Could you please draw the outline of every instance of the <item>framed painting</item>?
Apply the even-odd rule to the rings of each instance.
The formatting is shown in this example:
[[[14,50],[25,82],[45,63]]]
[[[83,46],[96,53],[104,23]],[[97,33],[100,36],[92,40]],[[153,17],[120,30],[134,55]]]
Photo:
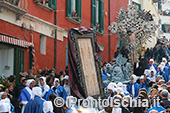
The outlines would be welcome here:
[[[74,46],[75,48],[76,58],[79,65],[78,68],[81,85],[83,86],[86,96],[91,96],[95,98],[96,96],[96,98],[100,96],[102,97],[104,96],[103,87],[102,77],[100,71],[99,63],[96,59],[96,53],[97,55],[95,48],[95,42],[93,33],[89,34],[74,34],[74,38],[73,42],[75,46]]]

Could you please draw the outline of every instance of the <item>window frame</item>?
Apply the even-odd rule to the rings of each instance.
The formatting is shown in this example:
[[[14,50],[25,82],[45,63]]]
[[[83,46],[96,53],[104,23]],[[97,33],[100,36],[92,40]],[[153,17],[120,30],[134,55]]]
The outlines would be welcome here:
[[[75,24],[79,24],[82,23],[82,17],[81,19],[82,11],[82,0],[75,0],[75,10],[78,16],[76,16],[80,18],[76,19],[72,16],[72,11],[73,13],[72,8],[72,0],[67,0],[66,3],[67,1],[66,6],[67,6],[66,9],[66,17],[68,20],[69,21]]]
[[[97,1],[96,3],[97,0],[91,0],[91,9],[92,7],[91,14],[91,22],[92,20],[91,24],[93,29],[95,30],[96,34],[100,35],[104,34],[104,1],[102,0],[98,0],[98,7],[99,5],[98,9],[99,7],[98,12],[98,14],[95,14],[97,13]],[[97,15],[98,15],[98,20],[99,18],[98,22],[99,26],[97,29]]]
[[[40,35],[40,40],[39,45],[40,43],[39,48],[40,54],[46,55],[46,51],[47,45],[46,40],[47,42],[47,37],[44,35]]]

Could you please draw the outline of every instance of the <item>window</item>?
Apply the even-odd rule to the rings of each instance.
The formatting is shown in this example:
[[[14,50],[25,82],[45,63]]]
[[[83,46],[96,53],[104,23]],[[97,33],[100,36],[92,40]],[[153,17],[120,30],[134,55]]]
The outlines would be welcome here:
[[[133,2],[133,4],[136,4],[139,8],[140,11],[141,9],[141,4],[139,3]]]
[[[104,4],[103,0],[92,0],[92,14],[91,12],[92,16],[91,14],[92,18],[92,28],[98,32],[102,33],[103,35],[104,31]]]
[[[99,0],[96,0],[96,23],[99,23]]]
[[[71,9],[71,12],[76,11],[76,0],[72,0],[71,7],[72,5]]]
[[[21,77],[20,74],[19,76],[20,72],[24,72],[24,49],[16,48],[14,48],[14,75],[16,75],[16,84],[21,83],[19,82]]]
[[[79,22],[80,24],[81,22],[81,7],[82,9],[81,5],[81,1],[83,0],[67,0],[67,12],[66,17],[70,19],[71,17],[71,19]]]
[[[50,10],[49,8],[51,8],[52,11],[52,9],[56,10],[56,0],[34,0],[34,2],[37,2],[37,5],[45,9]]]
[[[170,33],[170,25],[164,24],[162,24],[162,31],[165,33]]]
[[[46,37],[44,35],[40,35],[40,53],[44,55],[46,55]]]

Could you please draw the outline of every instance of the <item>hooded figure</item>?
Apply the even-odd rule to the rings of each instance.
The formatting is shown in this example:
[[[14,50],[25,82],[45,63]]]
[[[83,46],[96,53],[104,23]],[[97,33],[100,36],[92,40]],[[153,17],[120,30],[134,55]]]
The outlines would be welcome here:
[[[154,65],[154,59],[150,59],[150,63],[148,65],[148,69],[151,70],[156,70],[154,71],[158,72],[158,67],[157,67],[155,63]]]
[[[151,70],[150,74],[147,78],[151,81],[156,82],[156,71],[155,70]]]
[[[24,113],[53,113],[53,106],[51,101],[46,101],[43,99],[42,98],[42,89],[39,87],[35,87],[32,89],[33,93],[33,97],[27,104],[25,108]]]
[[[64,79],[63,77],[64,81],[64,86],[63,86],[68,96],[72,95],[71,94],[70,86],[69,81],[69,76],[67,75],[65,75]]]
[[[120,87],[116,88],[116,90],[117,94],[122,93],[124,93],[123,89]]]
[[[115,84],[111,82],[110,84],[109,82],[109,85],[107,87],[108,90],[110,95],[109,97],[113,97],[114,96],[115,88],[117,87],[114,86]]]
[[[137,97],[139,92],[140,87],[139,86],[137,82],[136,83],[137,79],[136,75],[132,74],[134,75],[131,75],[130,80],[131,78],[131,82],[128,86],[127,84],[127,88],[126,86],[128,92],[134,97]]]
[[[144,80],[144,76],[143,74],[140,78],[140,84],[139,85],[140,89],[143,88],[145,88],[148,92],[148,88]]]
[[[27,87],[25,87],[25,88],[21,90],[20,97],[19,95],[18,101],[22,103],[22,113],[24,113],[25,106],[28,102],[33,96],[32,93],[32,89],[34,85],[35,80],[34,79],[31,79],[27,80],[27,85],[26,83]]]
[[[4,92],[0,92],[0,113],[3,113],[10,112],[11,107],[10,104],[10,100],[6,97],[2,98],[3,95],[7,95],[6,96],[8,95]]]
[[[170,72],[170,68],[168,64],[167,65],[167,61],[166,58],[163,58],[163,63],[162,61],[160,65],[163,65],[164,69],[163,68],[164,73],[165,71],[166,77],[165,81],[168,82],[170,78],[169,79]]]
[[[148,77],[148,75],[150,75],[151,70],[147,69],[145,69],[144,74],[145,75]],[[155,69],[154,71],[156,71]]]
[[[163,62],[158,66],[159,71],[157,75],[162,75],[166,83],[167,82],[169,81],[169,73],[168,69]]]
[[[42,90],[42,98],[46,100],[49,100],[49,95],[53,93],[52,92],[50,88],[46,83],[46,78],[44,77],[40,77],[39,80],[39,86]]]
[[[120,82],[117,84],[118,89],[120,87],[123,90],[122,93],[124,93],[124,95],[126,95],[126,96],[130,94],[127,92],[127,90],[126,90],[126,85],[124,85],[123,83]],[[119,89],[118,90],[119,90]]]
[[[52,88],[53,94],[57,97],[61,97],[66,101],[67,94],[64,88],[65,87],[63,87],[58,83],[60,82],[58,78],[55,78],[54,80],[54,84],[53,82],[54,86]]]
[[[163,62],[165,63],[165,67],[166,65],[169,69],[170,67],[166,58],[164,56],[162,59],[162,63]]]

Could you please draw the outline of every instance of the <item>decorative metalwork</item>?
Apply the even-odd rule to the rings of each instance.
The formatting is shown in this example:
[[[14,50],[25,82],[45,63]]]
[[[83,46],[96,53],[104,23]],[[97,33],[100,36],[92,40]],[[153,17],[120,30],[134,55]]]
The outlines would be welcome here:
[[[137,33],[135,38],[136,40],[136,44],[134,44],[136,50],[136,56],[138,57],[139,55],[137,54],[138,48],[138,44],[141,43],[147,43],[145,42],[151,39],[154,34],[158,26],[157,26],[153,20],[152,16],[148,10],[148,12],[144,10],[139,10],[138,6],[135,4],[131,4],[133,5],[129,5],[127,9],[128,9],[127,12],[123,6],[119,11],[117,19],[118,23],[114,22],[108,27],[109,31],[110,29],[112,33],[116,33],[118,34],[118,38],[122,41],[122,45],[123,45],[131,51],[130,45],[132,45],[130,41],[129,42],[129,37],[127,33],[128,30],[132,31],[132,33],[133,33],[140,30],[140,29],[144,28],[143,30]],[[129,59],[131,60],[130,57]],[[131,56],[130,54],[129,56]]]
[[[123,54],[119,54],[116,58],[116,63],[121,66],[125,64],[127,61],[128,60],[121,55]]]
[[[71,33],[71,37],[75,51],[77,61],[77,65],[78,77],[79,81],[83,81],[82,70],[81,71],[80,61],[78,56],[78,52],[76,43],[74,33],[73,31],[69,32]],[[80,82],[81,85],[84,91],[85,91],[85,86],[83,82]]]

